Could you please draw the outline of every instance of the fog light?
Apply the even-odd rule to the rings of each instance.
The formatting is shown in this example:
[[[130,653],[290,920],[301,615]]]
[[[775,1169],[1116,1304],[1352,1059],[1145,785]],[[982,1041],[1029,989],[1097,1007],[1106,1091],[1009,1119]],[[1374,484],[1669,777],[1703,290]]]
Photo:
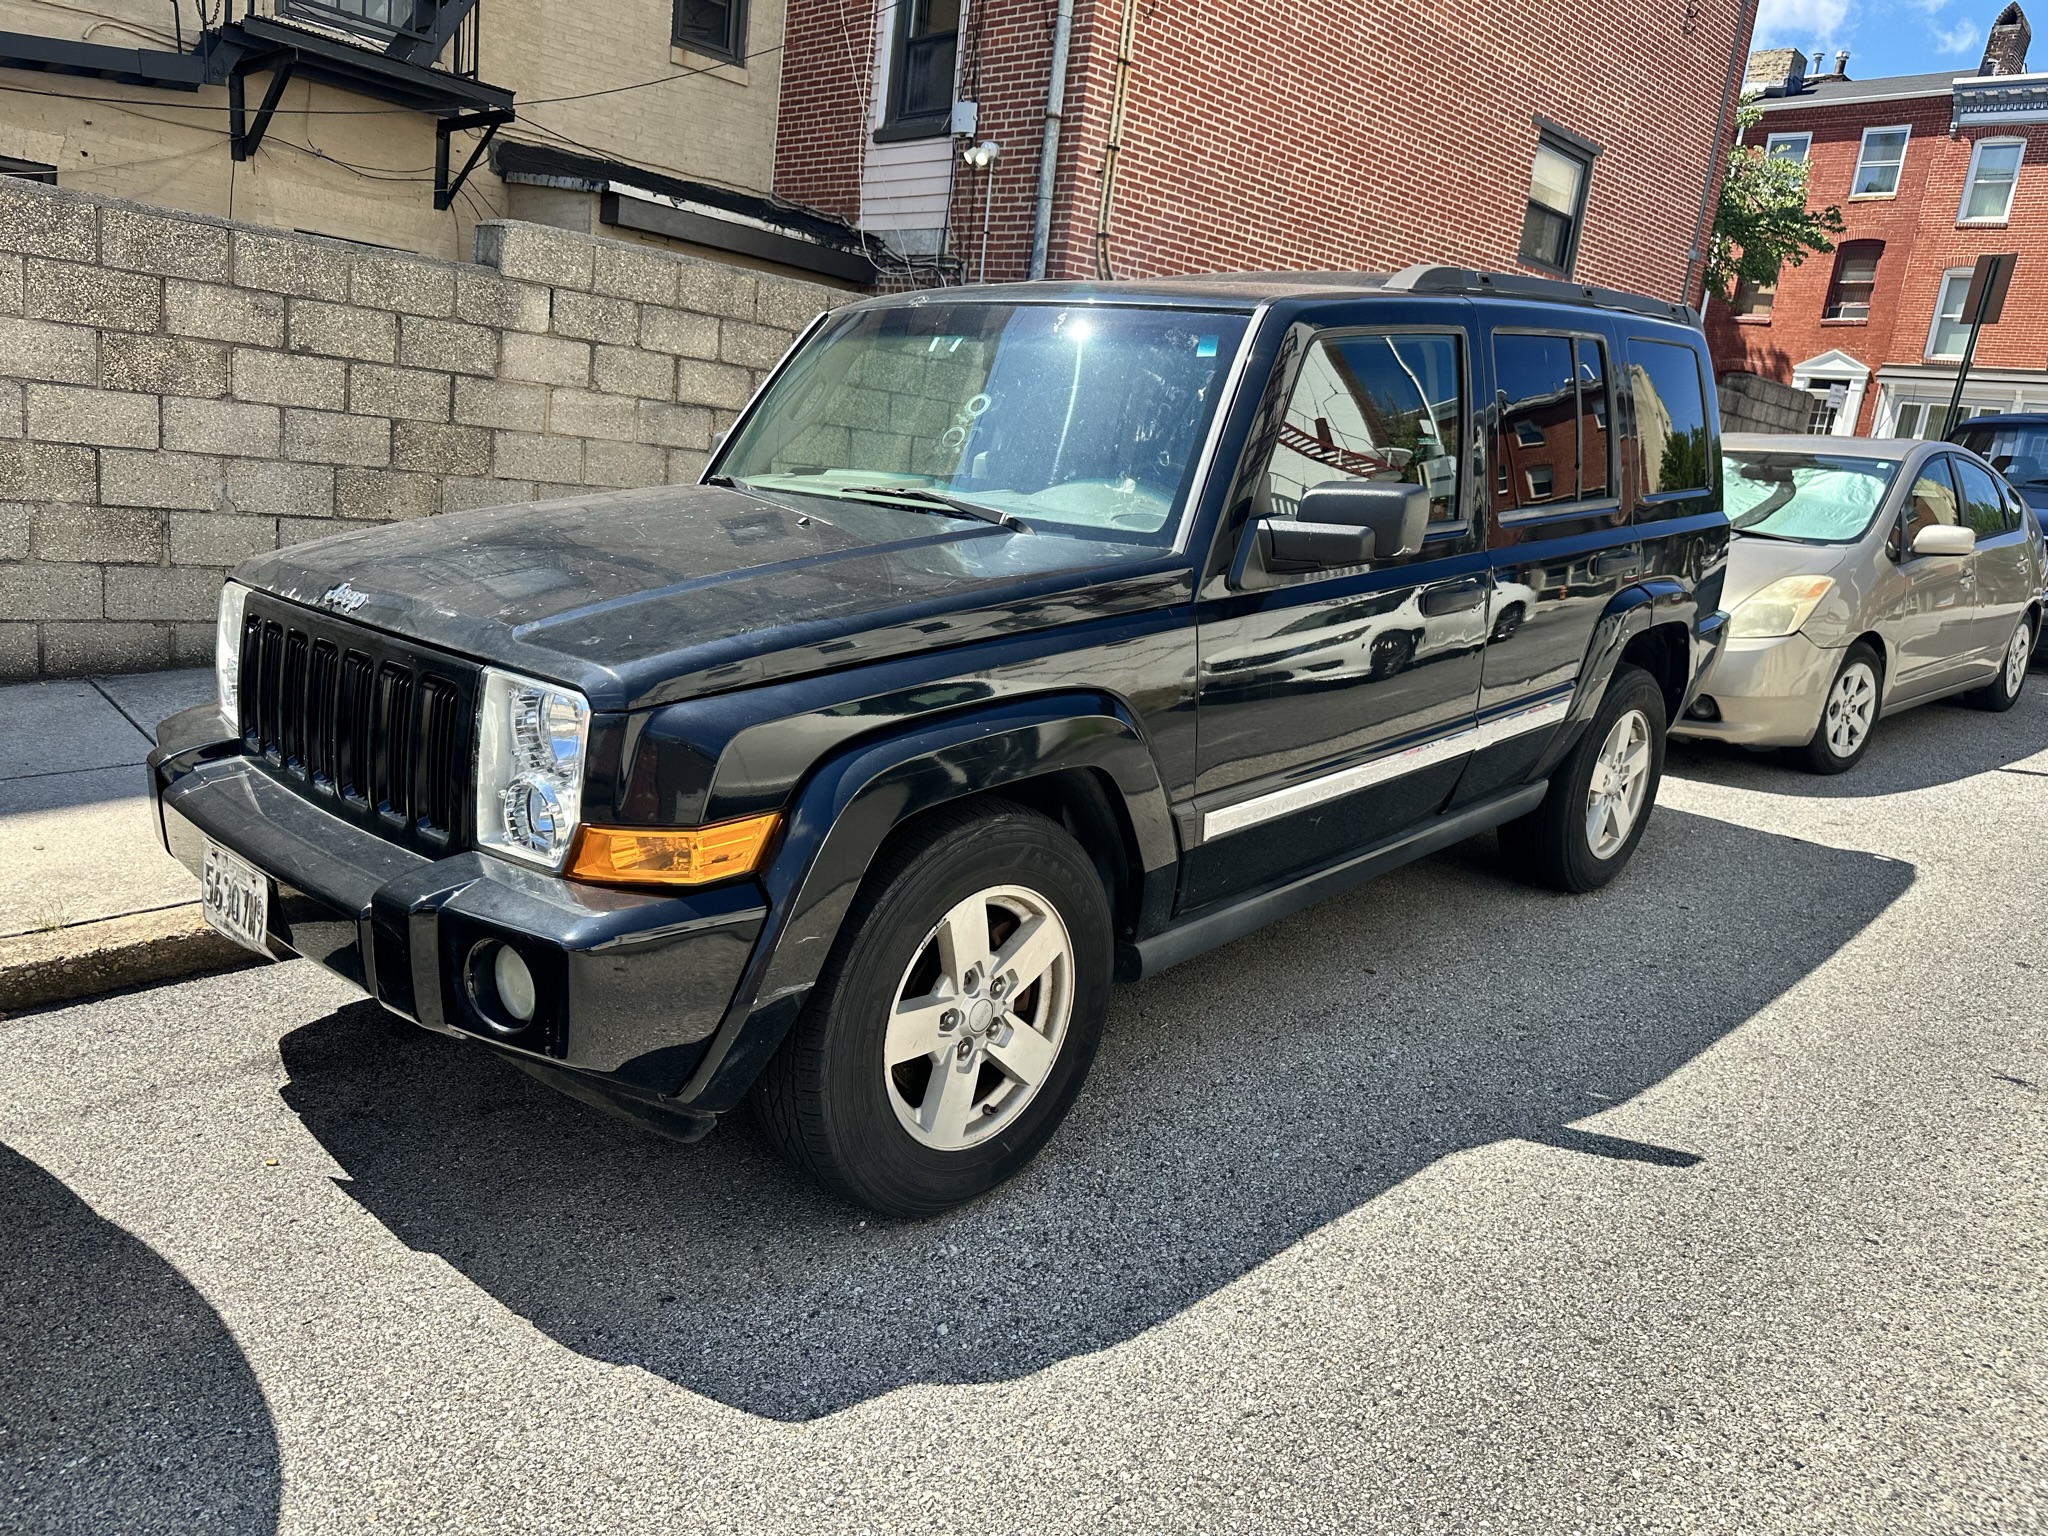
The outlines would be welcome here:
[[[493,963],[493,979],[499,1002],[510,1018],[523,1024],[532,1020],[537,1006],[537,993],[534,979],[527,965],[515,950],[502,944],[497,947]]]
[[[1690,718],[1702,721],[1717,721],[1720,717],[1717,701],[1711,696],[1701,695],[1687,708],[1686,715]]]

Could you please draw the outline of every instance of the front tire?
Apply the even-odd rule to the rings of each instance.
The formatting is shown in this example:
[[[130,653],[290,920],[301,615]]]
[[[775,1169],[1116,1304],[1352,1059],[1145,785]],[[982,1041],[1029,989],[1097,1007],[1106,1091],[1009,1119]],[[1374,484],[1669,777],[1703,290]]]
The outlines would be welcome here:
[[[909,1218],[936,1214],[979,1196],[1019,1171],[1049,1140],[1080,1090],[1101,1035],[1112,968],[1110,908],[1094,865],[1065,829],[1022,807],[996,803],[936,811],[878,857],[854,903],[807,1007],[756,1088],[757,1116],[777,1150],[830,1191],[884,1214]]]
[[[1881,708],[1881,664],[1876,652],[1867,642],[1859,641],[1849,647],[1824,699],[1822,715],[1812,738],[1801,747],[1790,749],[1789,755],[1798,766],[1817,774],[1829,775],[1845,772],[1856,765],[1868,749]]]
[[[2022,615],[2002,657],[1998,674],[1990,684],[1964,694],[1965,701],[1974,707],[1991,712],[2003,712],[2012,709],[2022,692],[2034,647],[2034,637],[2030,616]]]
[[[1667,720],[1663,690],[1643,668],[1625,664],[1617,668],[1593,721],[1553,775],[1546,798],[1536,810],[1498,829],[1502,851],[1525,879],[1555,889],[1582,894],[1604,886],[1624,868],[1642,836],[1655,801],[1664,761]]]

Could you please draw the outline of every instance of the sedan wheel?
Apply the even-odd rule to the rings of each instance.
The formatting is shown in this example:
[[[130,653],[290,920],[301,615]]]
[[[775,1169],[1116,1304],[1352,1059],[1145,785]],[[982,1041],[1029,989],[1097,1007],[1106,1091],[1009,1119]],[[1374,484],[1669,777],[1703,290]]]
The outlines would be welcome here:
[[[1867,749],[1882,708],[1881,670],[1878,656],[1868,642],[1859,641],[1850,646],[1824,697],[1820,718],[1813,735],[1804,746],[1787,751],[1790,758],[1809,771],[1822,774],[1842,773],[1855,765]]]
[[[2016,702],[2024,686],[2034,644],[2034,634],[2030,616],[2022,616],[2008,642],[1997,677],[1989,684],[1964,695],[1966,702],[1986,711],[2001,712],[2010,709]]]

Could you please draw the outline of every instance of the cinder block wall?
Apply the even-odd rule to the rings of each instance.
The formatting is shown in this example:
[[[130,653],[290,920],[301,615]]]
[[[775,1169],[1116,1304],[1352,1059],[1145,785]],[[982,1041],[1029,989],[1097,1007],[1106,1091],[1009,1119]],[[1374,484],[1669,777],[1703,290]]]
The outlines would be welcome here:
[[[851,297],[844,291],[518,222],[478,225],[475,264],[446,262],[126,203],[0,177],[0,680],[210,663],[217,591],[225,571],[248,554],[374,521],[697,478],[712,440],[812,316]]]
[[[1723,432],[1798,434],[1807,432],[1816,399],[1810,392],[1751,373],[1735,372],[1722,375],[1717,386]]]

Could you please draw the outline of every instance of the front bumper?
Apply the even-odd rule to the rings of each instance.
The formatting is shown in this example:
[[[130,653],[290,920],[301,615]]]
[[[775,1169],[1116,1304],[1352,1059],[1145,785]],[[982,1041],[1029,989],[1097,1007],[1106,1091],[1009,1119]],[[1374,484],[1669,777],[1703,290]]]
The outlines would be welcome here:
[[[1689,710],[1672,726],[1672,734],[1749,746],[1799,746],[1810,740],[1818,727],[1826,693],[1841,662],[1842,650],[1818,647],[1802,633],[1780,638],[1729,640],[1700,683],[1694,703],[1710,700],[1719,718],[1699,719]]]
[[[273,882],[268,941],[273,956],[301,955],[353,981],[388,1009],[436,1031],[479,1040],[581,1096],[629,1101],[709,1126],[712,1113],[668,1101],[694,1071],[724,1019],[766,916],[765,900],[751,883],[741,882],[676,896],[577,884],[476,852],[431,860],[339,818],[241,755],[210,705],[166,721],[148,761],[164,846],[197,874],[210,840],[260,868]],[[514,948],[536,978],[539,1005],[525,1025],[493,1013],[490,989],[471,978],[496,943]]]

